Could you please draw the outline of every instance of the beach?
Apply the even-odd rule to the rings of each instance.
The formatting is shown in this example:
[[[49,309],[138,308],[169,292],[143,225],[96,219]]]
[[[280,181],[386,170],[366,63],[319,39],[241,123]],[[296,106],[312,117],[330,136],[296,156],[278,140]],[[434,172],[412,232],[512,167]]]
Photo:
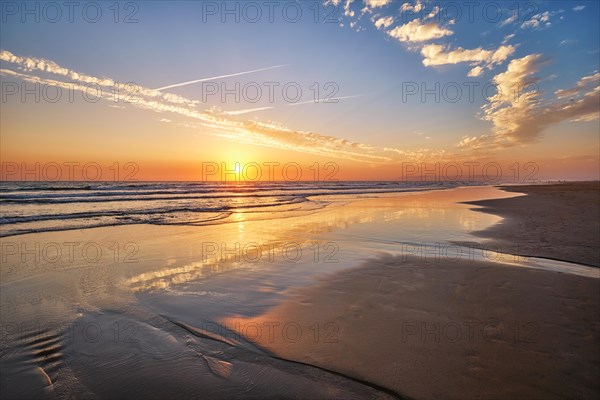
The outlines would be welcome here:
[[[398,394],[411,398],[593,398],[600,392],[600,322],[597,315],[600,305],[599,279],[531,269],[520,269],[479,261],[406,255],[385,256],[368,262],[357,268],[324,279],[319,286],[299,291],[296,298],[258,318],[242,320],[244,324],[272,321],[297,322],[307,331],[315,320],[331,325],[329,333],[336,332],[335,339],[316,343],[312,337],[291,346],[286,341],[262,337],[260,343],[289,358],[331,367],[393,389]],[[467,202],[484,208],[476,210],[505,216],[506,220],[475,234],[496,239],[492,247],[524,249],[529,256],[560,258],[598,266],[598,183],[502,187],[506,191],[525,193],[529,196]],[[546,213],[548,203],[555,205],[556,213]],[[576,244],[573,238],[585,238]],[[548,246],[534,246],[541,242]]]
[[[587,191],[538,186],[498,188],[488,186],[359,195],[317,194],[300,207],[275,215],[234,210],[225,223],[200,225],[135,224],[31,233],[0,238],[3,250],[1,306],[2,393],[9,398],[120,398],[124,397],[247,398],[596,398],[599,392],[600,322],[598,317],[600,270],[593,266],[593,216],[598,203]],[[521,244],[533,243],[559,220],[565,221],[584,210],[589,236],[580,243],[570,241],[564,253],[521,251]],[[536,225],[526,241],[516,233],[510,241],[491,234],[496,228],[520,221],[517,212],[541,191],[546,198],[563,197],[578,205],[537,220],[533,211],[527,226]],[[551,244],[560,243],[560,232],[554,232]]]
[[[520,247],[517,251],[519,255],[551,258],[596,266],[600,266],[600,248],[598,244],[598,223],[600,216],[600,182],[572,182],[571,183],[525,186],[507,186],[501,187],[504,191],[524,193],[528,196],[501,200],[488,200],[469,202],[480,207],[478,211],[496,214],[505,218],[502,222],[483,231],[476,232],[477,236],[491,239],[493,243],[501,247],[511,245]]]

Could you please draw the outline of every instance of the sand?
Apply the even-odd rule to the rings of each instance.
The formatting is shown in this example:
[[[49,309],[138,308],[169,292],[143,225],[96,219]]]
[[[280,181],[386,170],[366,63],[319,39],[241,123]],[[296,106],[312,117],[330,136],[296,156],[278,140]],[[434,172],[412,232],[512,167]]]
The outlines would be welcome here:
[[[479,257],[456,260],[411,255],[415,248],[453,241],[468,242],[478,240],[468,232],[480,231],[502,220],[498,215],[471,211],[471,201],[517,195],[490,187],[472,187],[384,197],[345,200],[311,213],[284,214],[280,219],[241,220],[236,223],[201,227],[137,225],[24,235],[1,240],[14,242],[18,247],[71,242],[98,244],[103,251],[100,261],[88,262],[76,252],[74,262],[65,256],[56,261],[10,254],[0,270],[1,289],[0,386],[6,398],[128,398],[204,397],[217,398],[512,398],[598,397],[599,279],[574,274],[569,264],[560,266],[562,273],[528,267],[527,263],[490,263]],[[231,256],[204,259],[204,244],[224,243],[229,247],[252,242],[273,244],[277,249],[290,242],[306,249],[300,263],[287,260],[236,261]],[[136,243],[135,262],[125,262],[127,244]],[[333,263],[326,262],[326,244],[336,244]],[[97,341],[85,336],[98,328],[103,333]],[[205,331],[219,323],[230,330]],[[317,263],[313,250],[315,242],[321,244]],[[114,241],[122,251],[115,259]],[[600,270],[588,266],[586,273]],[[12,326],[26,327],[13,332]]]
[[[575,182],[549,185],[511,186],[500,187],[505,191],[527,193],[525,196],[494,200],[485,200],[467,203],[483,207],[475,210],[498,215],[505,218],[502,222],[482,231],[474,232],[479,236],[491,239],[491,244],[503,247],[514,247],[520,255],[542,257],[574,262],[600,267],[600,182]]]
[[[421,399],[578,398],[598,398],[600,391],[600,279],[472,260],[451,261],[403,255],[378,257],[350,270],[329,275],[319,285],[298,290],[283,304],[258,317],[224,319],[222,323],[248,333],[248,326],[276,326],[282,330],[281,334],[254,336],[253,341],[282,357],[316,365],[386,387],[402,397]],[[570,184],[558,186],[513,187],[506,190],[527,192],[529,196],[469,203],[486,206],[479,210],[508,217],[499,225],[484,231],[487,236],[502,237],[502,245],[522,244],[526,254],[592,263],[598,250],[597,184]],[[534,246],[541,239],[545,246]]]

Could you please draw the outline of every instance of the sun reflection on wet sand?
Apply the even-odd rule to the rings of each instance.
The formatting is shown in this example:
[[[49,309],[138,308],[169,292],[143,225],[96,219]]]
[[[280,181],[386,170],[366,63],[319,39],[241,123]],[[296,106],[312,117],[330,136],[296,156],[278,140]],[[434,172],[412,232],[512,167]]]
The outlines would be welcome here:
[[[475,198],[496,197],[507,197],[506,193],[492,188],[462,188],[464,189],[401,194],[392,197],[361,199],[352,202],[348,199],[337,199],[327,208],[300,216],[283,214],[281,218],[262,221],[247,221],[244,213],[234,213],[231,218],[235,223],[217,226],[204,227],[201,239],[193,231],[184,236],[178,246],[185,245],[200,251],[197,258],[179,266],[170,266],[153,271],[146,271],[129,277],[125,282],[135,291],[142,291],[167,288],[171,286],[206,278],[213,275],[240,269],[260,269],[266,264],[285,263],[283,251],[293,245],[305,250],[310,246],[334,242],[340,247],[338,264],[351,265],[358,254],[368,255],[369,251],[387,249],[380,243],[388,239],[396,242],[416,240],[441,241],[469,238],[468,231],[483,228],[499,221],[500,217],[471,211],[467,205],[454,203],[454,201],[467,201]],[[358,239],[349,240],[354,234]],[[365,240],[359,239],[365,234]],[[380,241],[370,240],[375,237]]]

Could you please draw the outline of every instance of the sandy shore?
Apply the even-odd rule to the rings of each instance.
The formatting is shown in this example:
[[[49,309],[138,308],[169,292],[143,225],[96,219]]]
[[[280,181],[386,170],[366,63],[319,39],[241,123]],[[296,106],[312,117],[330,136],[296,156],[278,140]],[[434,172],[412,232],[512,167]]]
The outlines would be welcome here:
[[[399,256],[379,259],[345,273],[333,275],[316,287],[299,291],[296,297],[259,318],[240,320],[228,319],[227,325],[268,324],[275,320],[290,331],[286,337],[263,335],[258,342],[280,356],[321,366],[363,379],[391,389],[402,396],[421,399],[580,398],[596,398],[600,390],[600,324],[598,317],[600,287],[598,280],[531,269],[505,268],[482,262],[443,263]],[[294,344],[297,328],[290,328],[297,323],[305,334]],[[315,323],[320,327],[319,335],[314,337]]]
[[[600,248],[599,244],[600,220],[600,182],[575,182],[562,184],[521,186],[507,186],[501,187],[504,191],[527,193],[525,196],[494,200],[484,200],[467,203],[483,207],[475,210],[502,216],[504,220],[488,229],[474,233],[480,236],[491,239],[491,244],[504,248],[515,248],[519,255],[550,258],[596,266],[600,266]]]
[[[390,389],[402,397],[422,399],[579,398],[597,398],[600,393],[600,280],[593,278],[472,260],[451,261],[403,255],[378,257],[357,268],[327,276],[316,286],[296,291],[292,298],[257,318],[225,318],[222,324],[241,327],[278,325],[286,334],[254,336],[253,341],[282,357],[316,365],[362,379]],[[468,203],[487,206],[482,210],[512,218],[485,232],[504,237],[503,245],[523,244],[524,248],[536,255],[592,263],[598,250],[597,184],[571,184],[563,186],[514,187],[507,190],[528,192],[530,196]],[[533,245],[541,238],[546,239],[542,248]]]
[[[0,269],[2,288],[0,295],[0,388],[5,398],[201,398],[394,398],[595,398],[599,392],[599,281],[594,267],[584,267],[591,277],[580,276],[570,263],[550,272],[546,259],[532,267],[507,255],[492,263],[484,254],[463,252],[457,261],[444,250],[451,243],[477,240],[469,233],[482,230],[502,220],[498,215],[472,211],[471,201],[511,197],[516,194],[489,187],[465,188],[338,201],[314,212],[285,213],[279,218],[241,218],[235,223],[199,227],[138,225],[31,234],[2,239],[5,261]],[[77,243],[74,253],[63,251],[58,258],[40,251],[64,243]],[[258,254],[222,252],[260,242]],[[101,251],[97,260],[81,250],[88,244]],[[283,251],[286,246],[303,250],[298,259]]]

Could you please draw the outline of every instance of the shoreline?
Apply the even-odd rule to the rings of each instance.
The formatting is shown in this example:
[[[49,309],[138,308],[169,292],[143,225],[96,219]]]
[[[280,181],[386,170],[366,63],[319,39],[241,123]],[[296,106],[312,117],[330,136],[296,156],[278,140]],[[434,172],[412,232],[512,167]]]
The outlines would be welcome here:
[[[525,193],[525,196],[502,199],[471,201],[464,204],[480,206],[472,210],[502,216],[502,221],[486,229],[473,232],[474,235],[487,239],[489,244],[500,246],[513,246],[517,251],[517,255],[527,257],[535,257],[581,264],[600,268],[600,248],[598,244],[600,213],[600,182],[570,182],[557,184],[510,186],[498,186],[501,190],[514,193]],[[553,213],[549,215],[547,211],[551,204]]]

